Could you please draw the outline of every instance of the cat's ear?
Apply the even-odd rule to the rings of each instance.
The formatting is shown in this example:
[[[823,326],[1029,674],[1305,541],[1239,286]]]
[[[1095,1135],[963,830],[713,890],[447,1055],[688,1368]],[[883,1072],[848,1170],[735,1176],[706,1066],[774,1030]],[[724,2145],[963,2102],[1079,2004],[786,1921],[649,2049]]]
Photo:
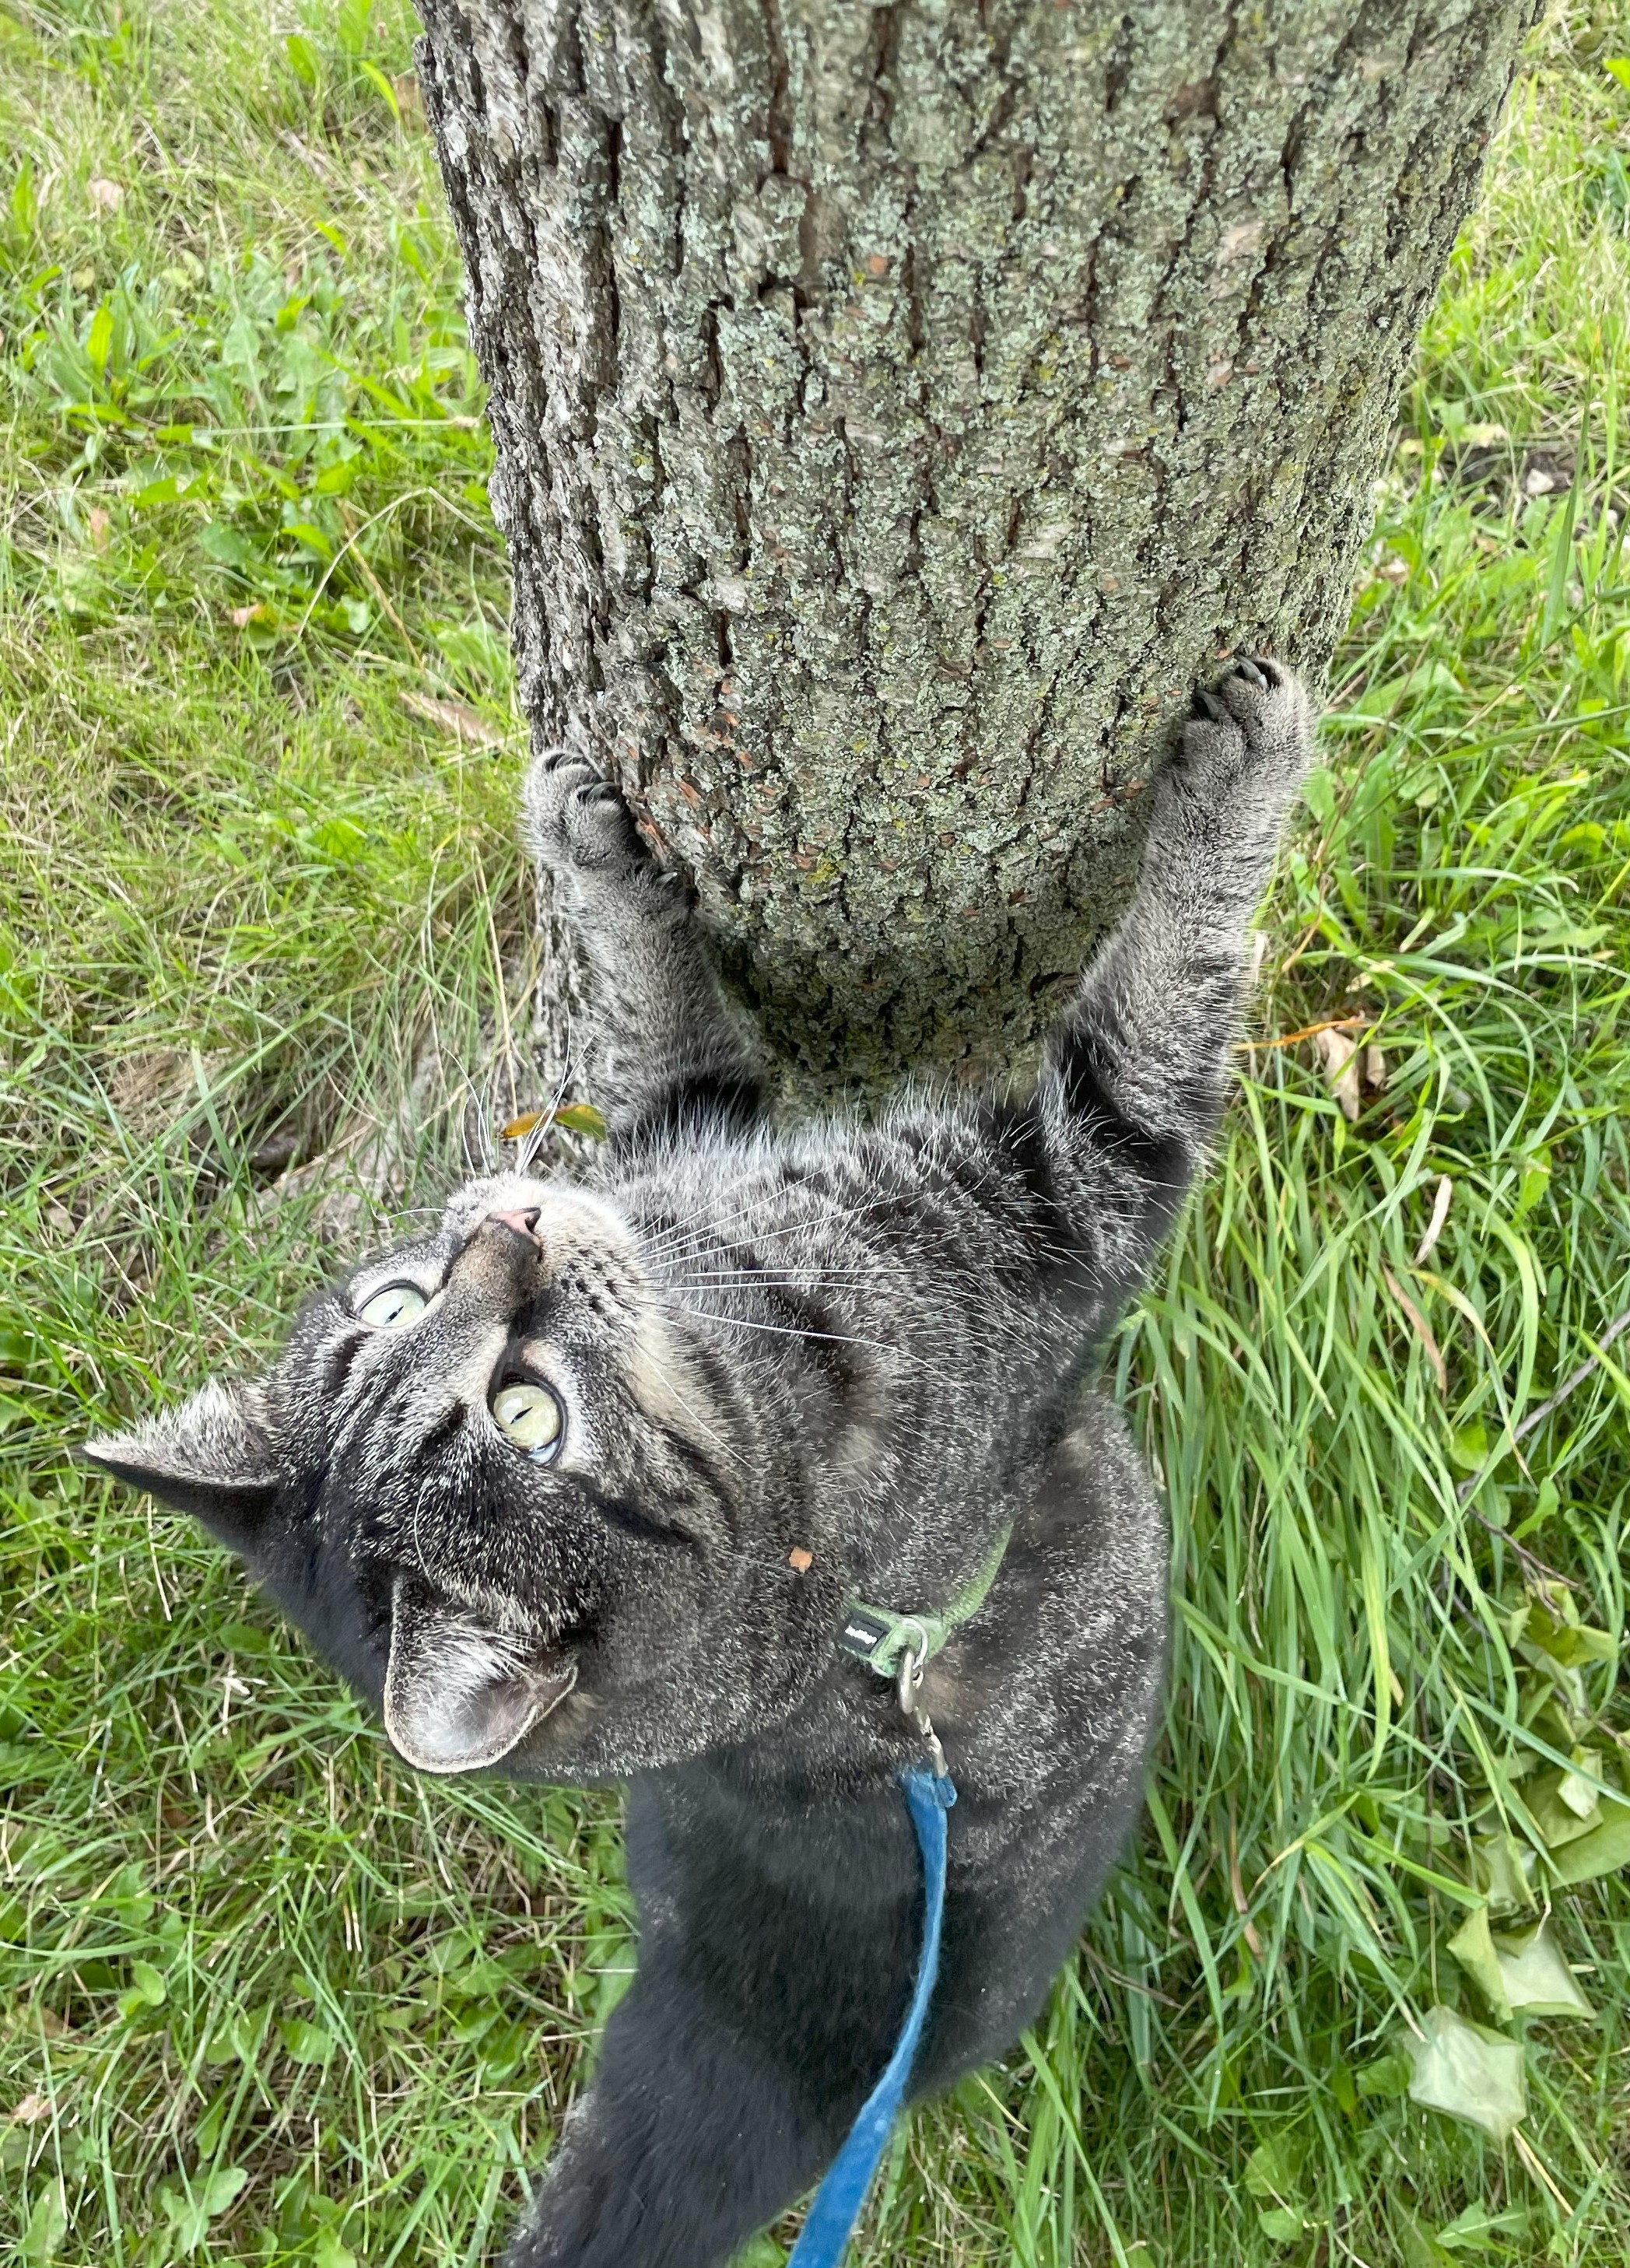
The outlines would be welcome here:
[[[199,1518],[231,1547],[243,1551],[274,1505],[280,1480],[263,1395],[257,1385],[210,1382],[184,1403],[122,1434],[98,1438],[84,1445],[84,1454],[130,1484],[148,1491],[160,1500]]]
[[[501,1760],[570,1691],[576,1680],[576,1660],[557,1652],[530,1649],[515,1636],[480,1626],[467,1610],[449,1606],[416,1576],[398,1576],[393,1595],[391,1640],[383,1701],[385,1726],[393,1745],[409,1763],[426,1772],[446,1774],[479,1769]]]

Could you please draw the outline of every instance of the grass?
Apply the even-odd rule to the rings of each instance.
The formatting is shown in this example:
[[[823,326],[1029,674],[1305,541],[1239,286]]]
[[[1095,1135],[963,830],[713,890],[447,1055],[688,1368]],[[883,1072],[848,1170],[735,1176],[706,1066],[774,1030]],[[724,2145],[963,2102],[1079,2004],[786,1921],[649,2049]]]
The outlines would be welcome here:
[[[444,1183],[472,1126],[524,1068],[529,915],[511,825],[520,749],[503,643],[505,586],[454,261],[409,86],[406,11],[347,4],[277,33],[221,0],[59,0],[0,19],[7,161],[0,261],[0,713],[5,717],[0,1320],[0,2258],[24,2263],[475,2263],[509,2224],[630,1965],[629,1911],[610,1800],[416,1780],[211,1550],[72,1465],[72,1443],[109,1417],[265,1352],[328,1248]],[[1630,1783],[1622,1686],[1630,1343],[1602,1337],[1630,1300],[1626,969],[1630,964],[1630,565],[1620,548],[1630,369],[1630,92],[1611,70],[1630,26],[1578,8],[1542,35],[1424,342],[1333,688],[1324,770],[1267,912],[1267,982],[1219,1166],[1112,1352],[1118,1387],[1170,1491],[1176,1548],[1173,1703],[1143,1832],[1030,2040],[901,2134],[858,2253],[873,2264],[1592,2263],[1630,2256],[1630,1912],[1613,1793]],[[1524,1865],[1594,2017],[1499,2017],[1449,1942]],[[1410,2099],[1406,2041],[1441,2007],[1516,2043],[1529,2107],[1508,2141]],[[1384,1060],[1348,1119],[1309,1047],[1267,1042],[1332,1019]],[[1589,1373],[1512,1448],[1515,1433],[1598,1350]]]

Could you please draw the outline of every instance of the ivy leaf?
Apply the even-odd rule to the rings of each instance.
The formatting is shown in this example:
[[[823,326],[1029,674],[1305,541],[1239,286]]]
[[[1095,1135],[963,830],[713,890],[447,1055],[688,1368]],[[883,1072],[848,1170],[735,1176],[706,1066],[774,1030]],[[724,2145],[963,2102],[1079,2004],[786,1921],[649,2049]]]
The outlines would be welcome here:
[[[1494,1941],[1494,1953],[1510,2009],[1525,2014],[1593,2017],[1596,2014],[1548,1933],[1548,1926],[1543,1923],[1523,1937],[1501,1937]]]
[[[1473,1873],[1476,1885],[1485,1895],[1490,1914],[1497,1915],[1531,1909],[1536,1902],[1531,1882],[1537,1855],[1530,1845],[1506,1831],[1479,1836],[1472,1846]]]
[[[1448,1950],[1475,1983],[1499,2021],[1509,2021],[1513,2009],[1491,1932],[1487,1906],[1474,1908],[1449,1942]]]
[[[1559,1882],[1575,1884],[1602,1876],[1630,1865],[1630,1803],[1610,1795],[1600,1802],[1597,1825],[1553,1854],[1551,1865]]]
[[[1531,1782],[1523,1782],[1523,1798],[1547,1847],[1553,1852],[1590,1833],[1601,1823],[1602,1811],[1592,1790],[1590,1805],[1582,1815],[1562,1792],[1564,1783],[1574,1779],[1575,1775],[1553,1769]]]
[[[1506,2139],[1525,2114],[1527,2105],[1523,2051],[1520,2045],[1439,2005],[1423,2015],[1421,2037],[1407,2037],[1405,2047],[1414,2066],[1408,2094],[1421,2106],[1439,2110],[1479,2127],[1498,2141]]]
[[[1532,1598],[1512,1618],[1512,1639],[1521,1649],[1532,1648],[1568,1668],[1616,1660],[1618,1643],[1607,1631],[1556,1616],[1544,1602]]]

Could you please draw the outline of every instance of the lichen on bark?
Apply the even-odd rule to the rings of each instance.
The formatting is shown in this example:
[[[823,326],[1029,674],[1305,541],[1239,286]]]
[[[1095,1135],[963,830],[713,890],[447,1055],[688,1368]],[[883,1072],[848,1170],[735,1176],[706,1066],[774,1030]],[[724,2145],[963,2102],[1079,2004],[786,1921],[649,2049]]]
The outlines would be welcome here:
[[[520,693],[537,746],[582,745],[622,782],[661,850],[691,873],[731,971],[795,1079],[817,1089],[925,1064],[980,1075],[1020,1058],[1131,883],[1142,786],[1193,680],[1235,645],[1274,651],[1317,675],[1338,634],[1403,371],[1462,218],[1537,0],[1162,0],[1136,9],[1073,0],[422,0],[421,79],[468,270],[471,332],[491,390],[495,508],[511,549]]]

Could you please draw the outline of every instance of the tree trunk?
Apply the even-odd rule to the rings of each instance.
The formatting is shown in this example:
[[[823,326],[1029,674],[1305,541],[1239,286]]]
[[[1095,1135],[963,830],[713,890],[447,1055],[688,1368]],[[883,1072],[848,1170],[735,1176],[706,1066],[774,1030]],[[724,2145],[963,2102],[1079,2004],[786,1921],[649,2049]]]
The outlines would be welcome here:
[[[511,550],[520,692],[536,746],[583,745],[621,781],[659,845],[692,873],[732,974],[799,1079],[825,1088],[917,1064],[980,1075],[1021,1057],[1130,887],[1140,836],[1138,797],[1191,681],[1234,646],[1270,649],[1317,676],[1340,629],[1401,376],[1460,223],[1536,0],[422,0],[421,82],[468,273],[471,330],[491,392],[495,509]]]

